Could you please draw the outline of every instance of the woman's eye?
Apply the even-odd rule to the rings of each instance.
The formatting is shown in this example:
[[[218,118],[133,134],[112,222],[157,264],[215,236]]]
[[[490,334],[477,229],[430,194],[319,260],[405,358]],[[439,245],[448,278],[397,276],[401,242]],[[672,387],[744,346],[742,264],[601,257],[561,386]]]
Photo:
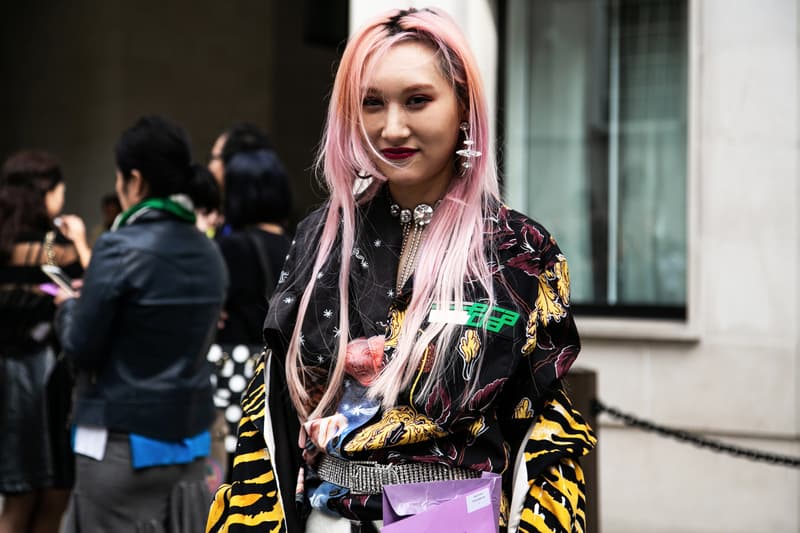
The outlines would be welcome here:
[[[363,107],[374,107],[379,106],[383,104],[382,100],[376,97],[372,96],[369,96],[365,97],[362,103]]]
[[[423,95],[416,95],[408,98],[407,105],[410,107],[422,107],[427,103],[431,101],[431,98]]]

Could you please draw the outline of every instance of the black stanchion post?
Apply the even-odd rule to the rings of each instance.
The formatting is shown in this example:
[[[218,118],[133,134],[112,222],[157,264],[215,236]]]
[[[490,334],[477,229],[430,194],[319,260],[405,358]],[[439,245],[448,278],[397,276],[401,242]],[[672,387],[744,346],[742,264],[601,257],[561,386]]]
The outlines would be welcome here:
[[[569,373],[566,380],[567,384],[567,391],[574,405],[593,429],[599,440],[599,425],[591,403],[596,397],[596,372],[585,368],[572,368]],[[581,459],[581,464],[584,471],[586,481],[587,517],[587,533],[600,533],[598,468],[597,463],[597,449]]]

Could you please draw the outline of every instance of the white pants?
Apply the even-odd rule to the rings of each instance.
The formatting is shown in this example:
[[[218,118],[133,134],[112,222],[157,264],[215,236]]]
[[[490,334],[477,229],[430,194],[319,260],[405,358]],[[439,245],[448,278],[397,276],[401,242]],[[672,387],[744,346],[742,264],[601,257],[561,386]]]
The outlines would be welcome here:
[[[333,517],[316,509],[312,509],[306,524],[306,533],[351,533],[351,520],[340,517],[339,518]],[[379,532],[382,527],[382,521],[374,521],[373,523]]]

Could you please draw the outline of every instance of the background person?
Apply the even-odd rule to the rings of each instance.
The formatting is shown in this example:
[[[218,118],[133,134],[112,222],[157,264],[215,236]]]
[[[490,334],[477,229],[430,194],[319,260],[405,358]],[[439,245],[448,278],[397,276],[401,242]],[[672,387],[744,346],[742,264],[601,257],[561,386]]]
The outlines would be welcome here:
[[[394,482],[470,478],[487,471],[504,474],[500,526],[530,530],[585,530],[583,475],[578,458],[593,449],[595,438],[571,403],[560,382],[579,352],[580,343],[569,305],[569,278],[566,260],[546,228],[502,204],[491,151],[487,106],[476,63],[453,19],[437,9],[393,11],[366,24],[350,38],[336,75],[318,164],[331,195],[328,202],[300,224],[268,313],[264,334],[270,351],[245,396],[232,486],[219,489],[209,520],[210,531],[242,526],[241,515],[264,516],[253,530],[283,526],[302,531],[305,512],[310,507],[306,532],[375,531],[382,516],[383,465],[391,465]],[[280,490],[281,498],[255,498]],[[516,471],[521,485],[511,486]]]
[[[217,391],[215,402],[228,424],[227,433],[224,437],[227,453],[233,453],[236,443],[236,429],[241,416],[239,402],[243,389],[251,378],[263,346],[262,328],[267,309],[268,300],[276,285],[290,244],[285,228],[292,208],[292,200],[287,173],[276,152],[270,148],[237,153],[227,162],[225,174],[225,209],[228,233],[219,237],[217,241],[229,271],[231,280],[217,337],[219,351],[209,353],[217,367]],[[229,458],[217,457],[225,467],[226,477],[232,468],[232,454]]]
[[[74,362],[78,375],[74,421],[75,426],[76,478],[65,531],[139,531],[177,521],[182,531],[197,531],[205,520],[207,495],[203,457],[208,455],[213,408],[209,369],[203,360],[214,334],[225,291],[226,277],[224,263],[215,245],[194,227],[195,219],[187,193],[194,178],[189,146],[184,130],[161,117],[145,117],[123,132],[115,148],[117,193],[124,211],[113,227],[98,240],[78,298],[60,297],[64,300],[57,315],[57,325],[66,355]]]
[[[265,133],[257,125],[247,122],[236,122],[230,128],[218,136],[210,152],[208,168],[215,178],[223,195],[225,194],[225,179],[226,167],[233,157],[238,154],[272,149],[271,144]],[[228,234],[232,229],[225,221],[224,211],[219,222],[217,235],[223,236]]]
[[[286,171],[276,152],[270,149],[241,152],[233,156],[226,165],[224,207],[226,222],[230,227],[230,234],[219,237],[218,242],[231,275],[231,283],[225,305],[227,317],[217,337],[219,342],[262,345],[263,341],[262,329],[267,307],[267,298],[275,287],[290,244],[286,229],[292,208],[292,196]]]
[[[102,233],[109,230],[117,216],[123,211],[117,197],[116,192],[103,195],[100,203],[102,219],[100,223],[94,226],[93,226],[91,234],[91,243],[94,244]]]
[[[208,167],[220,185],[224,188],[225,167],[232,157],[239,153],[272,148],[271,143],[265,133],[255,124],[247,122],[236,122],[227,130],[218,136],[213,145],[210,153]]]
[[[76,243],[68,241],[53,224],[53,219],[60,214],[64,204],[65,186],[59,163],[50,153],[36,150],[26,150],[11,155],[4,163],[0,172],[0,324],[0,460],[0,492],[4,499],[0,516],[0,533],[27,531],[38,533],[57,531],[73,481],[73,457],[67,441],[66,417],[50,401],[45,389],[53,373],[58,348],[50,326],[55,312],[53,296],[55,288],[41,270],[41,264],[59,265],[70,277],[79,277],[83,272],[77,247],[86,249],[85,235],[75,231]],[[83,222],[73,216],[71,227],[79,229]],[[71,383],[59,383],[68,391]]]
[[[214,239],[218,228],[222,223],[223,218],[221,212],[221,189],[214,176],[208,168],[200,165],[194,165],[195,174],[190,193],[196,217],[196,227],[210,239]],[[206,480],[209,492],[213,493],[225,479],[228,461],[228,454],[225,448],[226,440],[229,436],[230,431],[223,412],[218,411],[215,419],[210,429],[211,439],[210,453],[206,458]],[[216,376],[212,376],[212,383],[216,382]],[[219,401],[215,393],[215,404]],[[225,316],[223,311],[220,316]],[[210,351],[214,351],[213,345]],[[222,323],[220,318],[219,327]]]
[[[212,173],[205,167],[195,165],[195,177],[190,194],[194,207],[196,218],[196,227],[210,238],[214,238],[218,227],[224,220],[221,211],[222,205],[221,188]]]

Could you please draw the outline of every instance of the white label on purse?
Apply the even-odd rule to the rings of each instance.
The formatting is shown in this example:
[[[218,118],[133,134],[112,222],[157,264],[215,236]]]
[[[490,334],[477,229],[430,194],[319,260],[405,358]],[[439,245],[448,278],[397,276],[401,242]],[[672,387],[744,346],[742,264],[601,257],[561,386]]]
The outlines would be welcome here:
[[[100,461],[103,459],[105,452],[108,435],[108,431],[105,427],[85,426],[77,426],[74,438],[74,452],[94,459]]]
[[[466,495],[467,512],[470,513],[491,505],[491,499],[489,487],[485,487],[475,492]]]

